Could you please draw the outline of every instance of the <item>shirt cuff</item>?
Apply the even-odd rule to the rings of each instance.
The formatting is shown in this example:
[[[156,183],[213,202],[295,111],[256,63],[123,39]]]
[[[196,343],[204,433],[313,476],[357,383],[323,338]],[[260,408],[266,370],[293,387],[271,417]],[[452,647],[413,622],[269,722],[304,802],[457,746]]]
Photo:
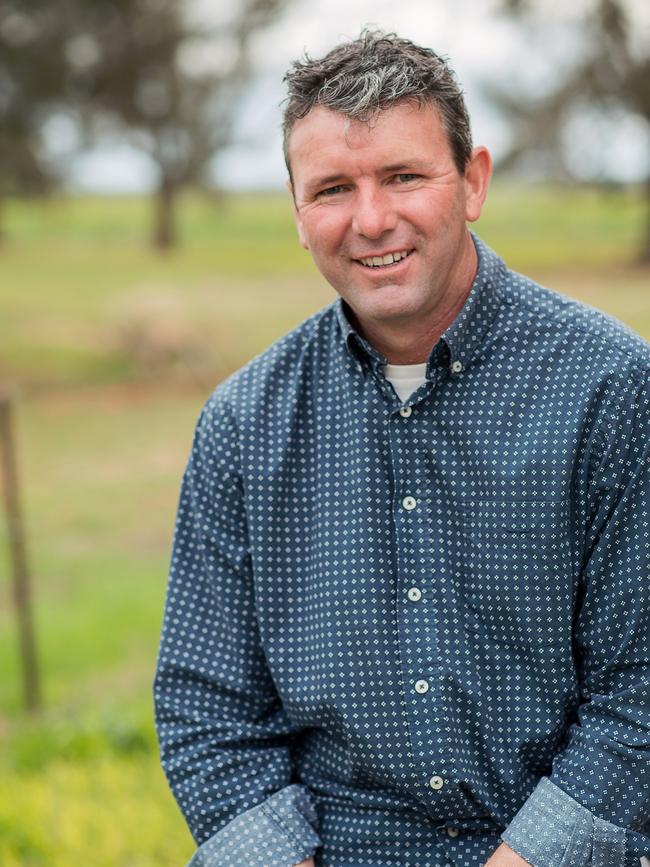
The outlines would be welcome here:
[[[321,842],[315,830],[317,816],[308,790],[302,785],[290,785],[274,794],[265,801],[239,815],[211,837],[198,848],[187,867],[232,867],[245,864],[249,867],[291,867],[312,856]]]
[[[544,776],[500,837],[505,843],[534,867],[626,867],[626,833],[625,829],[597,817]],[[637,855],[635,863],[640,863]]]

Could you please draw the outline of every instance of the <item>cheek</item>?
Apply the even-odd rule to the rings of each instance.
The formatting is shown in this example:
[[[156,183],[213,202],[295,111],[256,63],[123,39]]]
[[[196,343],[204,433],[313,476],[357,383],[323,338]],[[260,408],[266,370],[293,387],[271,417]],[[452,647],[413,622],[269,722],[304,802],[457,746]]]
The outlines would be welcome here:
[[[341,221],[331,217],[325,218],[321,217],[316,220],[307,220],[304,224],[304,232],[311,252],[315,255],[319,254],[323,256],[332,255],[338,251],[345,238],[345,228]]]
[[[332,227],[321,223],[317,226],[310,226],[307,230],[306,236],[308,244],[309,251],[315,259],[322,261],[326,261],[333,258],[338,254],[340,246],[340,241],[339,237]]]
[[[457,222],[459,211],[459,201],[454,189],[450,189],[435,195],[427,195],[412,203],[408,211],[404,216],[423,236],[435,236],[441,228],[451,223]]]

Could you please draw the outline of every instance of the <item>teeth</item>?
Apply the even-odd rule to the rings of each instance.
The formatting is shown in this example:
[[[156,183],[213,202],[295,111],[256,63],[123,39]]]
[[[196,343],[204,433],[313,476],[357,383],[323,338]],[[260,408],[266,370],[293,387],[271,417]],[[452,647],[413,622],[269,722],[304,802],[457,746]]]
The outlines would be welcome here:
[[[370,267],[374,267],[391,264],[399,261],[408,255],[408,251],[405,250],[387,254],[382,257],[377,256],[359,259],[363,264]]]

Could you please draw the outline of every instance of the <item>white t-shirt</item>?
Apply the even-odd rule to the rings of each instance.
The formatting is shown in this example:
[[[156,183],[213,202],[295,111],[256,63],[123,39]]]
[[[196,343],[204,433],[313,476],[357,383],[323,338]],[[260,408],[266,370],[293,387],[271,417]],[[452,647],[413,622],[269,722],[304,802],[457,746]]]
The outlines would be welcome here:
[[[384,374],[393,387],[399,398],[404,403],[426,380],[426,372],[427,362],[407,365],[394,365],[388,364],[384,366]]]

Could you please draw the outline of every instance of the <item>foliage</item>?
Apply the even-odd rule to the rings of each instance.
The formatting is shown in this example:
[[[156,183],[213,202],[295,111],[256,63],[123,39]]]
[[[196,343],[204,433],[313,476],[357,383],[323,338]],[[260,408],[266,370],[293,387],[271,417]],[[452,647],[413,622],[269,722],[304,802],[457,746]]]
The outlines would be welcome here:
[[[249,68],[248,46],[252,35],[272,21],[286,0],[242,0],[218,10],[214,26],[199,26],[192,21],[193,3],[188,0],[60,0],[55,4],[34,0],[28,9],[18,0],[0,0],[0,193],[40,192],[50,185],[60,167],[44,156],[43,132],[48,120],[63,116],[83,129],[85,143],[117,136],[125,137],[136,147],[146,152],[159,170],[153,240],[158,249],[172,246],[176,238],[173,210],[177,192],[188,184],[204,185],[211,158],[229,142],[233,117]]]
[[[43,192],[51,186],[53,168],[44,159],[40,134],[43,120],[58,102],[65,87],[66,65],[62,35],[62,18],[56,6],[43,0],[32,0],[29,11],[19,0],[0,0],[0,197],[11,194]]]
[[[242,0],[232,5],[231,14],[215,26],[196,26],[190,19],[192,4],[175,0],[97,0],[90,4],[77,0],[67,0],[76,4],[75,31],[68,44],[68,53],[74,64],[71,86],[88,122],[87,129],[100,138],[112,130],[126,133],[132,144],[146,152],[156,165],[159,176],[154,244],[165,249],[175,242],[172,208],[177,192],[188,183],[204,184],[210,159],[229,142],[233,116],[248,69],[248,43],[253,32],[267,25],[282,8],[283,0]],[[206,65],[205,56],[212,57],[212,62]]]
[[[163,793],[161,774],[156,756],[134,756],[110,752],[91,761],[59,758],[52,762],[45,772],[7,772],[0,783],[0,861],[4,867],[68,867],[72,865],[91,864],[95,867],[178,867],[189,860],[193,847],[190,836],[179,823],[176,809],[170,798],[154,797],[155,792]]]
[[[619,106],[643,119],[650,135],[650,42],[637,40],[638,33],[627,12],[625,0],[590,0],[582,17],[576,24],[584,44],[582,51],[577,51],[572,65],[563,71],[558,82],[536,97],[517,88],[510,80],[507,86],[493,85],[487,91],[509,118],[514,131],[512,146],[500,162],[500,169],[510,168],[523,158],[528,158],[533,154],[546,154],[556,175],[572,176],[563,155],[562,134],[569,120],[587,104],[596,106],[606,114]],[[539,27],[549,20],[547,4],[537,0],[502,0],[502,7],[519,21],[536,22]],[[650,176],[646,196],[646,231],[640,245],[639,256],[642,261],[650,262]]]
[[[576,51],[573,64],[563,70],[558,81],[545,89],[537,97],[525,94],[510,82],[506,86],[493,86],[488,92],[515,123],[515,134],[513,144],[501,166],[509,166],[530,151],[547,149],[555,151],[561,161],[560,139],[563,127],[571,115],[582,107],[585,101],[594,103],[607,110],[618,104],[639,115],[650,125],[650,54],[647,43],[637,44],[635,29],[626,12],[624,0],[590,0],[582,16],[571,22],[574,30],[580,30],[582,47]],[[503,6],[522,21],[543,28],[542,16],[547,23],[556,25],[546,6],[537,0],[503,0]],[[571,174],[565,163],[561,162],[564,172]]]

